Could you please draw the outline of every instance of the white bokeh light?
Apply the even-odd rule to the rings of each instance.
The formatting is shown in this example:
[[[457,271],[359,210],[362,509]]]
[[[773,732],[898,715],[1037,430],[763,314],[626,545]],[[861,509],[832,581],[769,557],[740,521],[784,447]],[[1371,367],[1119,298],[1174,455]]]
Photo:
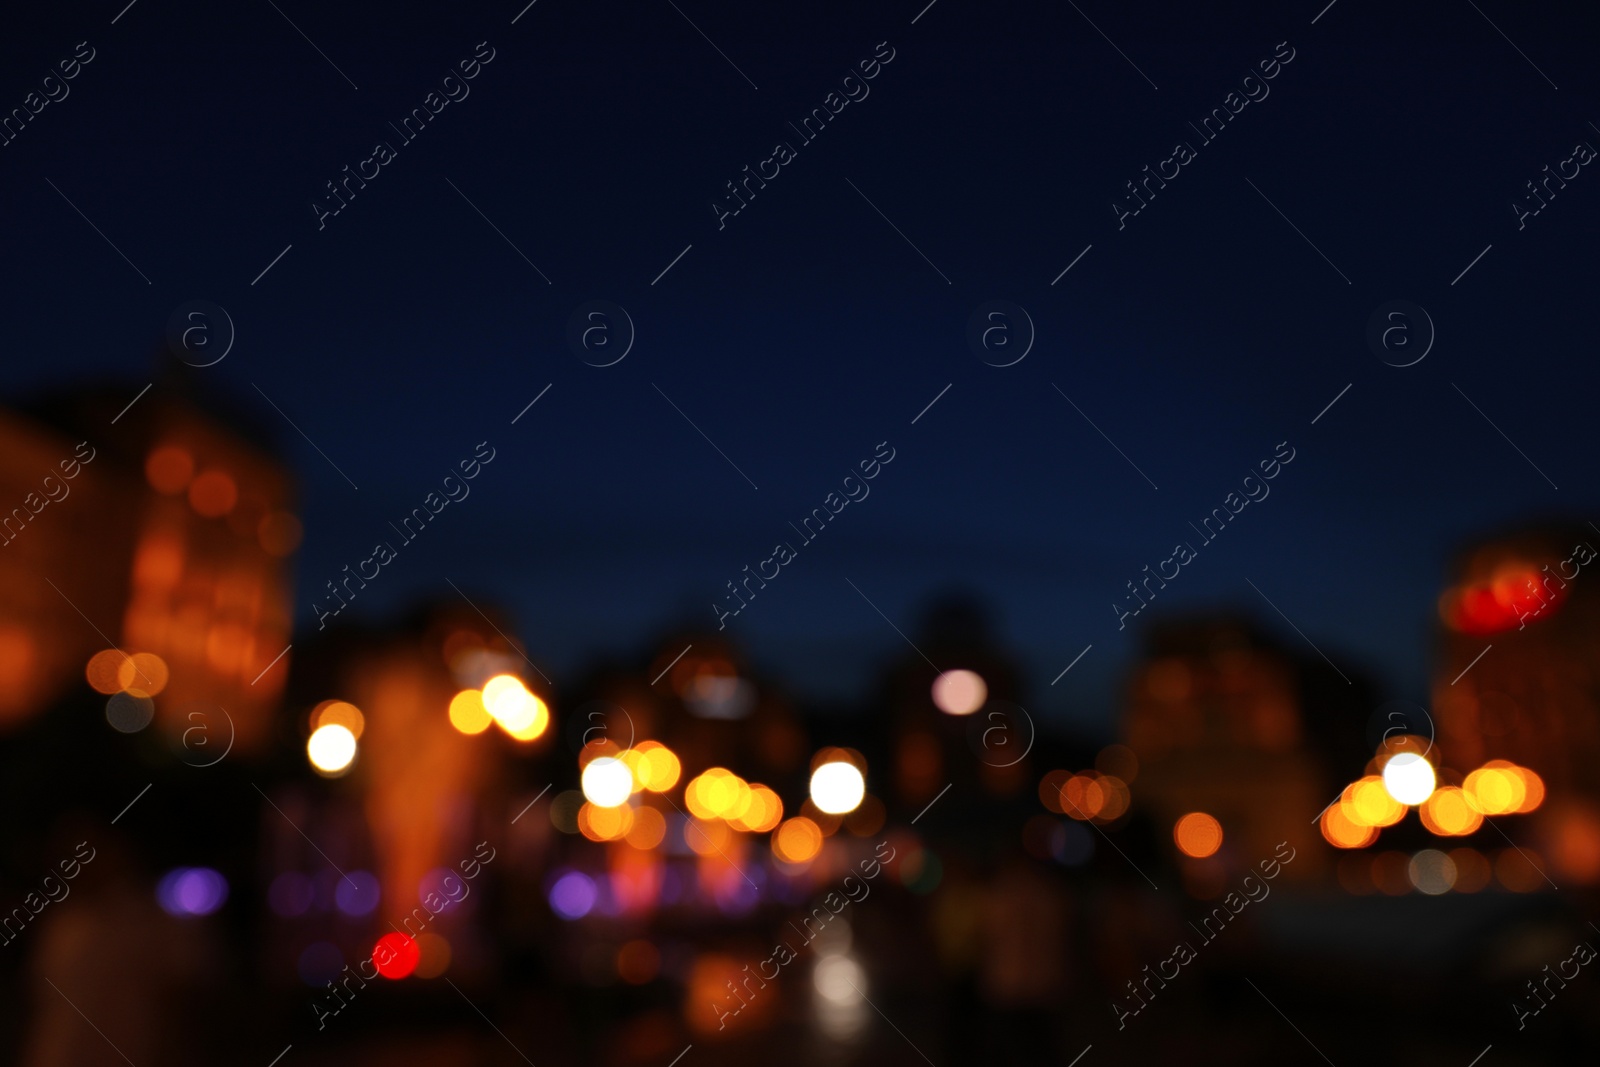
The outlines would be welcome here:
[[[973,671],[961,669],[942,672],[934,681],[932,687],[932,698],[936,706],[946,714],[961,716],[972,714],[982,707],[987,697],[987,687],[982,677]]]
[[[614,757],[602,756],[594,759],[584,768],[581,779],[582,793],[588,801],[598,807],[607,808],[617,807],[626,803],[633,790],[633,773],[624,762]]]
[[[1430,762],[1419,754],[1402,752],[1392,757],[1385,763],[1382,774],[1384,787],[1392,798],[1400,803],[1414,806],[1423,803],[1435,791],[1436,781],[1434,770]]]
[[[338,774],[347,769],[356,755],[356,740],[353,733],[344,725],[330,724],[315,729],[307,743],[307,755],[314,768],[326,774]]]
[[[860,770],[851,764],[843,762],[828,762],[817,768],[810,781],[810,796],[817,808],[824,813],[842,815],[855,810],[865,797],[865,782]]]

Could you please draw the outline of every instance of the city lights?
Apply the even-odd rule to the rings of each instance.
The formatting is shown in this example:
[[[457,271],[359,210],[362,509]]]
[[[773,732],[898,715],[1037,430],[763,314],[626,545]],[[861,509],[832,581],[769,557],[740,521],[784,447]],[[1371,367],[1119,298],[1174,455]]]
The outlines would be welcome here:
[[[1409,752],[1401,752],[1389,758],[1383,766],[1382,777],[1383,785],[1391,797],[1398,803],[1413,806],[1420,804],[1429,797],[1435,789],[1436,779],[1433,767],[1423,756]]]
[[[494,720],[484,705],[481,691],[474,689],[468,689],[457,693],[450,702],[448,713],[450,723],[460,733],[471,736],[479,734],[487,730]]]
[[[416,941],[408,935],[392,931],[380,937],[373,948],[372,961],[381,976],[394,980],[404,979],[415,971],[420,960],[421,953]]]
[[[821,765],[814,772],[810,781],[810,797],[817,808],[824,813],[838,815],[849,813],[859,806],[865,795],[865,780],[860,770],[850,763],[840,762],[829,762]]]
[[[1206,858],[1216,853],[1223,841],[1223,831],[1218,821],[1210,815],[1202,812],[1195,812],[1183,816],[1176,822],[1173,833],[1174,841],[1181,852],[1192,858]]]
[[[328,700],[320,703],[313,710],[311,717],[312,730],[328,725],[339,725],[345,727],[355,739],[359,740],[364,729],[365,719],[360,710],[352,704],[339,700]]]
[[[357,746],[355,737],[347,727],[335,723],[316,728],[307,742],[307,755],[313,767],[319,772],[327,776],[337,776],[347,770],[355,757]]]
[[[772,836],[771,845],[774,855],[782,861],[795,864],[805,863],[814,858],[820,850],[823,840],[822,830],[811,819],[801,816],[784,821]]]
[[[581,787],[584,795],[589,802],[600,808],[614,808],[626,803],[633,790],[634,778],[628,766],[622,759],[606,756],[592,760],[582,772]]]
[[[936,706],[946,714],[957,716],[968,716],[980,709],[987,699],[987,686],[982,677],[973,671],[960,669],[943,672],[932,683],[932,698]]]
[[[482,688],[482,702],[489,715],[516,741],[530,741],[542,736],[549,724],[549,711],[545,702],[528,690],[520,678],[509,674],[500,674],[488,680]]]

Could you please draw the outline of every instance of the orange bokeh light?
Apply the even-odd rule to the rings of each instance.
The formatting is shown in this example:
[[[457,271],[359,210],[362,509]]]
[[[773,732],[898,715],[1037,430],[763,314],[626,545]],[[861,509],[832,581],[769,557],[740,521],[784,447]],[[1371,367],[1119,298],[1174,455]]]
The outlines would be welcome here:
[[[166,445],[153,450],[147,457],[145,471],[149,484],[160,493],[174,495],[182,492],[190,483],[194,475],[195,465],[192,455],[184,448],[174,445]]]
[[[1223,830],[1218,821],[1211,815],[1201,812],[1193,812],[1180,817],[1175,824],[1173,832],[1174,841],[1181,852],[1193,858],[1203,858],[1213,855],[1221,846],[1223,839]]]
[[[621,840],[628,834],[634,823],[634,811],[625,804],[615,807],[598,807],[586,801],[577,813],[578,830],[588,839],[598,842]]]
[[[364,716],[355,705],[340,700],[328,700],[320,703],[314,708],[311,717],[311,727],[313,731],[327,725],[340,725],[349,730],[354,738],[359,740],[364,729]]]
[[[1364,848],[1377,840],[1379,831],[1374,827],[1357,825],[1344,813],[1342,804],[1334,803],[1329,806],[1320,819],[1320,829],[1325,839],[1337,848],[1348,849]]]
[[[188,498],[191,506],[200,515],[214,518],[222,516],[233,510],[238,500],[238,490],[233,478],[224,471],[210,470],[197,476],[188,486]]]
[[[627,843],[637,849],[646,850],[654,848],[664,839],[667,825],[662,814],[654,808],[647,806],[642,806],[633,810],[633,823],[624,835]]]
[[[1439,836],[1464,836],[1474,832],[1482,825],[1483,815],[1473,807],[1469,794],[1458,786],[1440,786],[1418,808],[1419,819],[1429,831]]]
[[[791,863],[805,863],[814,858],[820,851],[823,840],[823,833],[816,823],[803,815],[783,822],[772,836],[772,850],[778,859]]]
[[[165,688],[170,676],[165,660],[151,653],[134,653],[118,666],[117,681],[120,689],[138,697],[150,697],[158,694]]]
[[[117,649],[108,649],[97,653],[89,660],[86,670],[87,681],[93,689],[102,694],[111,695],[121,692],[123,688],[120,678],[124,666],[131,664],[131,657]]]

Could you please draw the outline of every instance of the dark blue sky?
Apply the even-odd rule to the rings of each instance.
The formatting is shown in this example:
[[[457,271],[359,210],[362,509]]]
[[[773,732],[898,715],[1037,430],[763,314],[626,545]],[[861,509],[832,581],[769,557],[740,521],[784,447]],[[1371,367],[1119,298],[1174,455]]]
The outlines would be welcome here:
[[[86,39],[96,57],[0,154],[5,396],[109,378],[141,388],[172,309],[195,298],[227,307],[239,334],[229,358],[204,373],[277,424],[304,486],[302,607],[325,578],[358,559],[484,439],[498,458],[357,603],[373,614],[458,586],[510,606],[537,662],[568,675],[597,653],[628,651],[680,620],[714,622],[711,602],[886,439],[897,458],[730,627],[765,664],[806,693],[846,695],[904,643],[849,582],[909,633],[929,596],[957,584],[985,595],[1029,670],[1032,706],[1044,716],[1104,722],[1139,630],[1118,631],[1111,604],[1286,439],[1297,458],[1169,588],[1152,610],[1246,609],[1304,649],[1251,581],[1341,667],[1374,672],[1389,695],[1424,698],[1437,597],[1449,555],[1467,538],[1544,516],[1594,517],[1592,294],[1600,183],[1587,166],[1520,232],[1511,203],[1582,140],[1600,147],[1594,77],[1595,20],[1568,8],[1425,1],[1402,10],[1352,0],[1323,4],[1133,5],[934,4],[815,5],[540,0],[511,25],[522,3],[360,5],[140,3],[62,4],[0,39],[0,106],[13,108]],[[346,164],[353,168],[483,40],[495,59],[320,232],[312,205]],[[1286,40],[1295,58],[1121,231],[1111,204],[1180,140]],[[605,369],[586,365],[566,345],[568,316],[589,299],[625,306],[639,334],[626,360]],[[1395,298],[1425,306],[1439,339],[1417,366],[1385,366],[1363,340],[1369,314]],[[1038,342],[1017,366],[986,366],[966,345],[967,317],[990,298],[1026,307]],[[811,145],[789,130],[885,40],[895,56]],[[798,155],[720,232],[710,204],[782,139]],[[261,401],[252,383],[274,399],[360,489],[353,487]],[[1058,686],[1048,682],[1089,643],[1095,647]]]

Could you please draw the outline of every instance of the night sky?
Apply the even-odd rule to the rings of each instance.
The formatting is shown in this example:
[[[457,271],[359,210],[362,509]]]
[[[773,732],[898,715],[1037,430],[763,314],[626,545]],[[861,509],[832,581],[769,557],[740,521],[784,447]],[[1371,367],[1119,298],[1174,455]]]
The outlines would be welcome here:
[[[910,652],[880,611],[912,638],[929,599],[956,587],[982,595],[1028,672],[1028,706],[1043,718],[1106,731],[1142,626],[1162,613],[1241,609],[1293,647],[1316,655],[1266,598],[1344,671],[1370,674],[1386,697],[1426,698],[1438,596],[1452,554],[1471,539],[1535,520],[1600,517],[1590,435],[1595,407],[1592,267],[1600,182],[1587,165],[1518,229],[1527,184],[1599,140],[1594,18],[1572,6],[1457,0],[1220,5],[895,3],[774,5],[553,0],[424,4],[193,3],[109,0],[10,15],[0,42],[0,109],[20,108],[61,60],[94,55],[0,151],[5,402],[90,383],[136,392],[153,378],[169,316],[190,299],[222,305],[238,330],[227,359],[195,375],[273,426],[304,490],[298,620],[314,629],[310,600],[487,440],[496,458],[354,605],[373,620],[453,590],[509,607],[535,661],[559,680],[600,656],[644,656],[668,626],[713,626],[725,584],[790,540],[799,554],[728,627],[758,662],[803,694],[832,701],[858,693],[886,658]],[[1425,307],[1438,340],[1415,366],[1387,366],[1366,343],[1368,317],[1394,299]],[[988,366],[967,344],[969,316],[990,299],[1025,307],[1038,339],[1015,366]],[[588,366],[567,342],[573,311],[596,299],[625,307],[638,339],[615,366]],[[886,440],[895,457],[809,547],[790,530]],[[1210,546],[1191,530],[1283,442],[1295,456]],[[1121,632],[1113,605],[1185,540],[1200,551],[1148,610]],[[782,142],[796,154],[721,230],[713,204]],[[323,228],[313,205],[382,141],[395,155]],[[873,56],[893,55],[809,144],[793,128]],[[1182,140],[1195,154],[1135,217],[1125,184],[1162,166]],[[393,127],[434,92],[459,94],[408,144]],[[1257,95],[1208,143],[1190,125],[1246,91]],[[493,55],[468,82],[442,81],[475,56]],[[1243,79],[1291,52],[1268,82]]]

